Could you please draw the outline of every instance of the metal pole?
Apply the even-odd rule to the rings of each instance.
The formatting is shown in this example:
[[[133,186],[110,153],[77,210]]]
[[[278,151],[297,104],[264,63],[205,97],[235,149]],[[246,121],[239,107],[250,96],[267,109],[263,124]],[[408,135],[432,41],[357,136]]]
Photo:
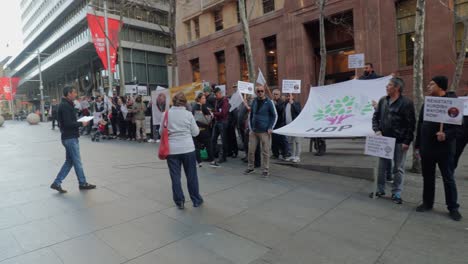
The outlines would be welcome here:
[[[41,100],[40,104],[41,110],[41,114],[43,122],[46,122],[45,117],[44,101],[43,84],[41,66],[41,54],[38,49],[37,52],[38,65],[39,75],[39,85]]]
[[[105,29],[106,43],[106,47],[108,71],[109,89],[112,90],[112,85],[113,81],[111,68],[110,49],[109,35],[108,24],[107,4],[107,0],[104,0],[104,13]]]
[[[13,102],[14,98],[13,97],[13,92],[12,81],[12,77],[9,77],[10,90],[11,92],[10,91],[11,100],[9,102],[10,114],[11,112],[12,120],[16,119],[15,118],[14,115]]]

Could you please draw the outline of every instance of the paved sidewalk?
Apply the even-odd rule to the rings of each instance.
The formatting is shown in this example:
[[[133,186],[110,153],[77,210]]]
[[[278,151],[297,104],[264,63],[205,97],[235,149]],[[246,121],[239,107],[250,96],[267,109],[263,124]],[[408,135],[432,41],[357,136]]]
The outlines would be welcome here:
[[[199,170],[200,187],[206,203],[200,208],[194,208],[188,203],[185,211],[179,211],[172,203],[170,181],[166,164],[157,160],[156,145],[114,140],[94,143],[86,136],[80,140],[85,171],[90,182],[98,184],[98,190],[79,192],[73,172],[62,185],[70,192],[61,196],[48,188],[63,162],[64,151],[59,141],[59,131],[50,131],[49,124],[30,126],[23,122],[8,122],[0,131],[0,264],[24,263],[91,263],[171,264],[192,263],[208,264],[239,263],[245,264],[372,263],[455,263],[466,264],[468,259],[468,156],[464,155],[463,166],[457,177],[463,222],[454,222],[446,216],[441,178],[437,182],[437,203],[434,212],[421,214],[413,210],[420,200],[422,180],[420,175],[408,175],[403,193],[404,205],[396,205],[387,199],[371,200],[367,196],[373,186],[370,181],[276,165],[272,165],[272,179],[261,179],[259,174],[245,176],[241,173],[246,166],[238,159],[230,159],[222,168],[214,169],[205,166]]]

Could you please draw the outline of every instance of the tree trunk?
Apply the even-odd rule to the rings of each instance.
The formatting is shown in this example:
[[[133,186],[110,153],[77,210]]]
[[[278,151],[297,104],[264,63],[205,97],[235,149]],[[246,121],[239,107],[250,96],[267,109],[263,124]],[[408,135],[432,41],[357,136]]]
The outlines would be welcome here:
[[[176,74],[177,68],[177,56],[176,51],[177,53],[176,32],[175,26],[176,22],[176,6],[177,4],[175,0],[174,1],[170,1],[169,20],[169,28],[171,52],[171,84],[174,88],[175,87],[177,82]]]
[[[317,2],[319,9],[320,14],[319,15],[319,20],[320,42],[320,68],[318,84],[319,86],[323,86],[325,83],[326,68],[327,60],[326,40],[325,36],[324,13],[325,4],[326,0],[317,0]]]
[[[423,73],[424,45],[425,17],[425,10],[426,0],[418,0],[417,2],[415,24],[415,30],[414,53],[414,61],[413,92],[413,96],[415,108],[416,115],[418,118],[424,100],[423,95],[423,79],[424,71]],[[414,152],[413,157],[413,162],[412,171],[417,173],[421,173],[421,163],[419,159],[415,154],[417,152]]]
[[[246,56],[247,66],[248,64],[249,78],[250,82],[255,82],[256,78],[254,66],[254,62],[252,53],[250,37],[249,24],[247,18],[246,11],[246,7],[245,0],[238,0],[241,24],[243,33],[244,43],[244,47]]]
[[[464,26],[463,34],[460,51],[458,55],[455,72],[454,71],[453,80],[450,89],[450,91],[456,91],[456,90],[459,85],[462,76],[464,64],[466,56],[466,50],[468,34],[468,18],[463,18],[463,28]]]

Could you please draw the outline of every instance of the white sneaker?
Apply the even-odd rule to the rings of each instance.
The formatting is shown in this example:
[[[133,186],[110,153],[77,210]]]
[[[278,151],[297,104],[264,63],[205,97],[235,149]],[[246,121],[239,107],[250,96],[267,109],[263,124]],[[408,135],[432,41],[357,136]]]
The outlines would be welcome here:
[[[156,142],[152,139],[149,139],[148,142],[149,143],[151,143]]]
[[[293,156],[291,156],[285,159],[285,161],[287,161],[291,162],[295,160],[295,157]]]
[[[156,143],[160,143],[160,142],[159,138],[157,141],[156,139]]]
[[[292,161],[294,163],[300,163],[300,161],[301,161],[299,157],[295,157]]]

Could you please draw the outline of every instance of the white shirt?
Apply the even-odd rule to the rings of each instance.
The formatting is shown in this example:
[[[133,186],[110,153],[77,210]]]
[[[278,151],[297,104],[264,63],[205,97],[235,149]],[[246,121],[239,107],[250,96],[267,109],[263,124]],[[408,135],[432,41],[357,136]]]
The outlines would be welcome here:
[[[293,120],[292,119],[291,108],[291,104],[289,103],[287,103],[285,111],[286,124],[290,124]]]

